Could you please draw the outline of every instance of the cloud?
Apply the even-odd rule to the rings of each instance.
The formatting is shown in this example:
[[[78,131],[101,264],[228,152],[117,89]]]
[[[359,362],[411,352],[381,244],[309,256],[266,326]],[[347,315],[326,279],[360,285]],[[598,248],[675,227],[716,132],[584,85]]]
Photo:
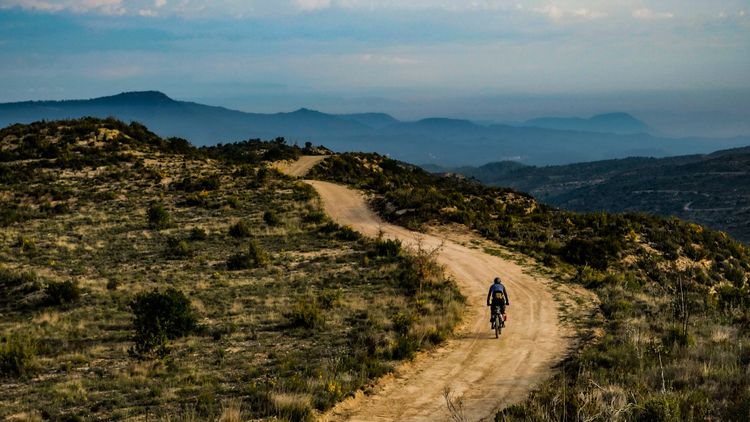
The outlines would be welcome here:
[[[155,0],[154,3],[154,7],[158,8],[162,8],[163,7],[167,4],[167,0]]]
[[[598,19],[603,18],[608,16],[608,14],[604,12],[590,10],[586,8],[581,8],[574,11],[573,15],[580,18],[589,19]]]
[[[646,8],[643,8],[632,11],[632,15],[633,17],[640,20],[663,20],[675,18],[673,12],[656,12],[650,9]]]
[[[534,12],[542,14],[547,16],[553,20],[558,20],[562,19],[564,13],[558,6],[554,5],[548,5],[543,7],[533,9]]]
[[[366,63],[379,63],[397,65],[415,65],[422,63],[418,60],[413,58],[387,54],[378,54],[366,53],[364,54],[355,55],[358,61]]]
[[[566,9],[554,4],[550,4],[542,7],[532,9],[533,12],[547,16],[550,19],[554,21],[560,21],[567,17],[581,19],[590,20],[603,18],[609,16],[608,13],[590,9],[583,7]],[[524,10],[523,6],[519,4],[516,6],[517,10]]]
[[[122,0],[57,0],[53,1],[41,0],[3,0],[0,4],[0,8],[5,8],[18,7],[29,10],[35,10],[47,12],[53,12],[70,11],[76,13],[87,13],[92,12],[107,15],[121,15],[126,13],[126,9],[122,6]]]
[[[331,0],[295,0],[295,4],[300,10],[305,11],[313,11],[322,9],[326,9],[331,7]]]
[[[144,17],[156,17],[158,16],[158,12],[154,10],[150,9],[139,9],[138,11],[138,15]]]

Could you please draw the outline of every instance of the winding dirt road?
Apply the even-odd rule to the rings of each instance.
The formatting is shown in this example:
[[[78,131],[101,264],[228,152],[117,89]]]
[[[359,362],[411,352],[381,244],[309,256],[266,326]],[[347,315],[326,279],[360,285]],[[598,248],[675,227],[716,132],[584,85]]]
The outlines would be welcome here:
[[[438,349],[398,368],[395,375],[381,380],[369,395],[359,394],[354,398],[344,401],[324,416],[323,420],[376,421],[430,421],[451,419],[443,394],[448,387],[455,397],[463,399],[464,419],[470,421],[492,419],[498,409],[523,400],[535,386],[551,375],[553,366],[563,358],[571,343],[570,332],[559,324],[558,307],[548,287],[549,281],[530,274],[514,262],[463,246],[457,242],[411,231],[401,227],[385,223],[368,207],[366,199],[360,192],[332,183],[307,180],[319,193],[325,210],[334,221],[351,227],[365,235],[375,237],[381,230],[386,238],[399,238],[405,246],[414,247],[420,238],[423,247],[430,250],[442,245],[438,260],[455,278],[462,292],[467,298],[467,309],[456,336]],[[495,339],[489,325],[489,312],[485,302],[491,279],[500,275],[508,289],[510,301],[508,324],[500,339]]]
[[[301,177],[308,173],[310,169],[327,157],[328,156],[303,156],[295,161],[280,161],[273,164],[273,167],[285,174],[294,177]]]

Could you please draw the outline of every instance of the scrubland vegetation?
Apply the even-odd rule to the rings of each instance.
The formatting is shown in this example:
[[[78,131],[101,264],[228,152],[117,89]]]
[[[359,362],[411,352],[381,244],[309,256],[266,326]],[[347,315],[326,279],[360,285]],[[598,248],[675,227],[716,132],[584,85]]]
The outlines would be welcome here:
[[[313,170],[312,176],[356,186],[376,194],[373,205],[385,218],[413,229],[448,222],[464,224],[487,238],[535,258],[567,283],[578,283],[594,291],[600,300],[600,313],[588,320],[589,328],[581,332],[582,344],[562,365],[561,372],[523,402],[498,413],[497,420],[561,421],[568,420],[633,420],[656,421],[700,420],[750,420],[750,249],[724,234],[676,219],[666,219],[643,214],[571,213],[547,207],[525,194],[508,189],[486,187],[470,180],[430,175],[420,169],[373,154],[343,154],[328,159]]]
[[[405,253],[398,242],[364,239],[351,229],[334,224],[321,212],[313,189],[264,166],[268,161],[293,158],[316,150],[286,145],[281,139],[269,143],[252,141],[197,150],[181,139],[161,139],[136,123],[128,125],[114,120],[82,119],[11,126],[0,131],[0,407],[0,419],[15,420],[219,420],[273,419],[306,420],[391,370],[394,363],[445,339],[459,320],[463,297],[435,264]]]

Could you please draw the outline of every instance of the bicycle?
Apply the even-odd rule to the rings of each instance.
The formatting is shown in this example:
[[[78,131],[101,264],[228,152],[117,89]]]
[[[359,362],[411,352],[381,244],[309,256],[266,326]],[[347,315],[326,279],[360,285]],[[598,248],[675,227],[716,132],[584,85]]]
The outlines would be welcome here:
[[[491,326],[494,330],[496,339],[497,337],[498,339],[504,327],[504,319],[500,311],[500,307],[498,305],[497,307],[493,307],[494,309],[491,322]]]

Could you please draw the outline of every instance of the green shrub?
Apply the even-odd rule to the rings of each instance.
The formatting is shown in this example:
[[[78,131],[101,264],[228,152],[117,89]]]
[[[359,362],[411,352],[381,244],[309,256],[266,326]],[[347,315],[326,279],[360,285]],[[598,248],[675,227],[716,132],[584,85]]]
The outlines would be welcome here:
[[[281,224],[281,220],[277,214],[273,211],[268,210],[264,212],[263,217],[263,221],[270,226],[277,226]]]
[[[269,260],[268,254],[254,241],[248,245],[247,253],[239,253],[231,256],[226,263],[229,270],[240,270],[263,267],[268,264]]]
[[[311,211],[303,216],[303,222],[310,224],[319,224],[325,221],[326,216],[324,212],[318,211]]]
[[[113,291],[117,290],[120,284],[120,281],[114,278],[110,278],[112,279],[109,279],[106,285],[107,290]]]
[[[406,335],[409,331],[415,320],[414,316],[399,312],[394,315],[392,319],[393,323],[393,327],[395,332],[401,335]]]
[[[161,229],[169,227],[171,223],[171,218],[169,214],[165,209],[162,204],[155,203],[150,206],[147,212],[147,216],[148,222],[149,227],[153,229]]]
[[[293,189],[293,199],[296,201],[308,201],[316,197],[317,193],[313,187],[305,183],[296,183]]]
[[[400,335],[397,339],[395,344],[391,347],[391,358],[396,360],[407,359],[412,359],[419,347],[417,340],[410,336],[406,335]]]
[[[318,229],[320,233],[329,234],[336,233],[339,229],[339,225],[333,222],[328,222],[322,226]]]
[[[647,422],[677,422],[681,420],[680,413],[680,409],[676,399],[668,396],[664,397],[658,397],[649,399],[644,405],[643,408],[637,418],[638,421]]]
[[[189,257],[192,253],[190,246],[187,241],[181,239],[175,238],[169,238],[167,241],[167,248],[166,253],[168,257],[177,259]]]
[[[3,340],[0,344],[0,376],[5,377],[23,377],[29,374],[33,366],[37,351],[37,343],[28,337],[20,335],[11,335]]]
[[[161,356],[165,355],[167,351],[166,343],[168,339],[174,339],[187,335],[195,329],[196,319],[188,298],[181,291],[170,288],[162,292],[157,289],[150,292],[139,293],[130,304],[134,316],[133,323],[135,330],[134,340],[135,344],[130,352],[137,356],[145,356],[153,352]]]
[[[195,227],[191,230],[189,239],[193,241],[200,241],[205,240],[209,237],[205,229],[201,227]]]
[[[343,294],[341,289],[330,290],[326,289],[319,295],[321,306],[325,309],[331,309],[338,305],[343,295]]]
[[[241,204],[239,198],[235,197],[236,196],[231,196],[226,199],[226,204],[230,207],[234,209],[235,209],[239,208]]]
[[[251,231],[248,225],[242,220],[241,220],[236,223],[229,228],[229,233],[232,237],[239,238],[246,238],[251,236]]]
[[[68,280],[69,281],[57,282],[49,282],[44,292],[47,294],[47,300],[50,305],[58,305],[69,304],[78,301],[81,295],[81,291],[79,287],[75,282]]]
[[[289,317],[291,326],[311,329],[322,328],[325,323],[323,312],[317,301],[314,297],[308,297],[306,296],[299,300],[293,306],[291,311],[288,316]]]
[[[348,241],[355,241],[360,238],[360,234],[353,229],[352,227],[348,226],[341,226],[337,232],[336,236],[339,240]]]
[[[375,242],[375,255],[381,257],[394,257],[398,256],[401,250],[402,245],[400,240],[396,239],[390,240],[392,239],[381,239]]]
[[[191,176],[186,177],[181,181],[175,184],[175,187],[186,192],[214,191],[221,187],[221,181],[219,175],[214,175],[203,178],[194,178]]]

